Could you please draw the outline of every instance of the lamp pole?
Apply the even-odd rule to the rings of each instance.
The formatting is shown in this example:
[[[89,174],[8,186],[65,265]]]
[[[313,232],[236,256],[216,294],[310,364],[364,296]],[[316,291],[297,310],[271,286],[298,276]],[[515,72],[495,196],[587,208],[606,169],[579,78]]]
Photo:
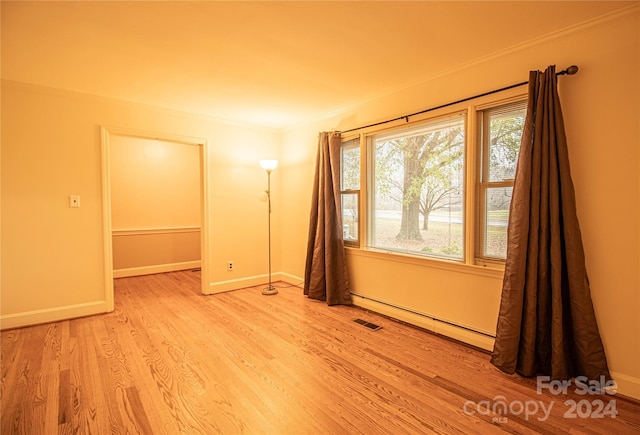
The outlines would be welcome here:
[[[269,281],[268,286],[262,290],[262,295],[274,295],[278,294],[278,290],[272,285],[272,276],[271,253],[271,198],[270,179],[271,173],[275,168],[277,166],[278,162],[274,160],[261,160],[260,163],[262,167],[266,170],[268,178],[268,186],[266,191],[268,203],[268,253]]]

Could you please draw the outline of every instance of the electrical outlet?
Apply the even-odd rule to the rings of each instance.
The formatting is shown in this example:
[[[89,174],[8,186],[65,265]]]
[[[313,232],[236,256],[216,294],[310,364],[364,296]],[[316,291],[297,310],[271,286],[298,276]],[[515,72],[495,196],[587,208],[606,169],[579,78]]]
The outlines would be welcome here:
[[[232,261],[228,261],[227,266],[227,271],[233,271],[234,269],[234,262]]]

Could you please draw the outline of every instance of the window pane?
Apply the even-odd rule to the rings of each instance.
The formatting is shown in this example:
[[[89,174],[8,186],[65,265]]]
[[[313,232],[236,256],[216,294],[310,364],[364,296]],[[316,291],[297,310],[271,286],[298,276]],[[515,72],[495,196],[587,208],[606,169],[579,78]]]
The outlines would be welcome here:
[[[485,243],[484,250],[486,256],[505,259],[506,257],[507,227],[509,215],[509,209],[512,195],[513,187],[500,187],[488,188],[486,198],[485,235],[484,239]]]
[[[481,205],[478,220],[478,241],[481,242],[477,249],[477,254],[480,258],[502,260],[506,258],[507,236],[507,225],[517,163],[526,114],[526,100],[485,109],[482,113],[483,122],[482,145],[482,159],[480,179],[479,200]]]
[[[523,102],[488,110],[489,124],[489,165],[488,170],[489,174],[488,181],[500,181],[513,179],[515,175],[515,171],[524,123],[526,114],[526,104]]]
[[[341,151],[341,190],[360,190],[360,156],[359,139],[353,139],[342,144]]]
[[[463,259],[464,236],[463,209],[465,119],[463,115],[457,115],[452,117],[426,122],[416,126],[373,137],[370,142],[372,157],[373,186],[370,202],[371,224],[369,246],[419,255],[458,259]]]
[[[341,205],[342,211],[343,237],[345,242],[357,242],[359,238],[358,235],[358,202],[359,193],[344,193],[341,195],[342,199]]]

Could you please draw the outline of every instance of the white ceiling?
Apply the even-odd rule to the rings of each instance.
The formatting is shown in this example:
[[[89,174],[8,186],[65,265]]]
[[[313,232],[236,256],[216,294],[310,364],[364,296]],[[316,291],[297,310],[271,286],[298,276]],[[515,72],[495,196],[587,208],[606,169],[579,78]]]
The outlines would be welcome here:
[[[2,78],[203,114],[233,121],[279,128],[322,117],[358,103],[407,87],[491,54],[637,3],[608,1],[531,2],[433,1],[339,2],[151,1],[135,2],[53,1],[39,2],[2,0]]]

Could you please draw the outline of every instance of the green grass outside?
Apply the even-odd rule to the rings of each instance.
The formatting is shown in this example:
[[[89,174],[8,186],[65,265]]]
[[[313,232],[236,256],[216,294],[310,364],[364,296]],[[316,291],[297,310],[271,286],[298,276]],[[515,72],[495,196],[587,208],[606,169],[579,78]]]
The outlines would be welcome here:
[[[423,241],[396,240],[400,227],[401,219],[381,218],[376,220],[376,247],[396,250],[423,255],[435,255],[458,259],[462,258],[464,245],[462,224],[430,221],[428,230],[420,230]],[[489,225],[487,230],[486,251],[487,255],[496,256],[504,256],[506,249],[506,226]],[[490,217],[490,220],[506,220],[506,216],[496,213],[496,217]]]

